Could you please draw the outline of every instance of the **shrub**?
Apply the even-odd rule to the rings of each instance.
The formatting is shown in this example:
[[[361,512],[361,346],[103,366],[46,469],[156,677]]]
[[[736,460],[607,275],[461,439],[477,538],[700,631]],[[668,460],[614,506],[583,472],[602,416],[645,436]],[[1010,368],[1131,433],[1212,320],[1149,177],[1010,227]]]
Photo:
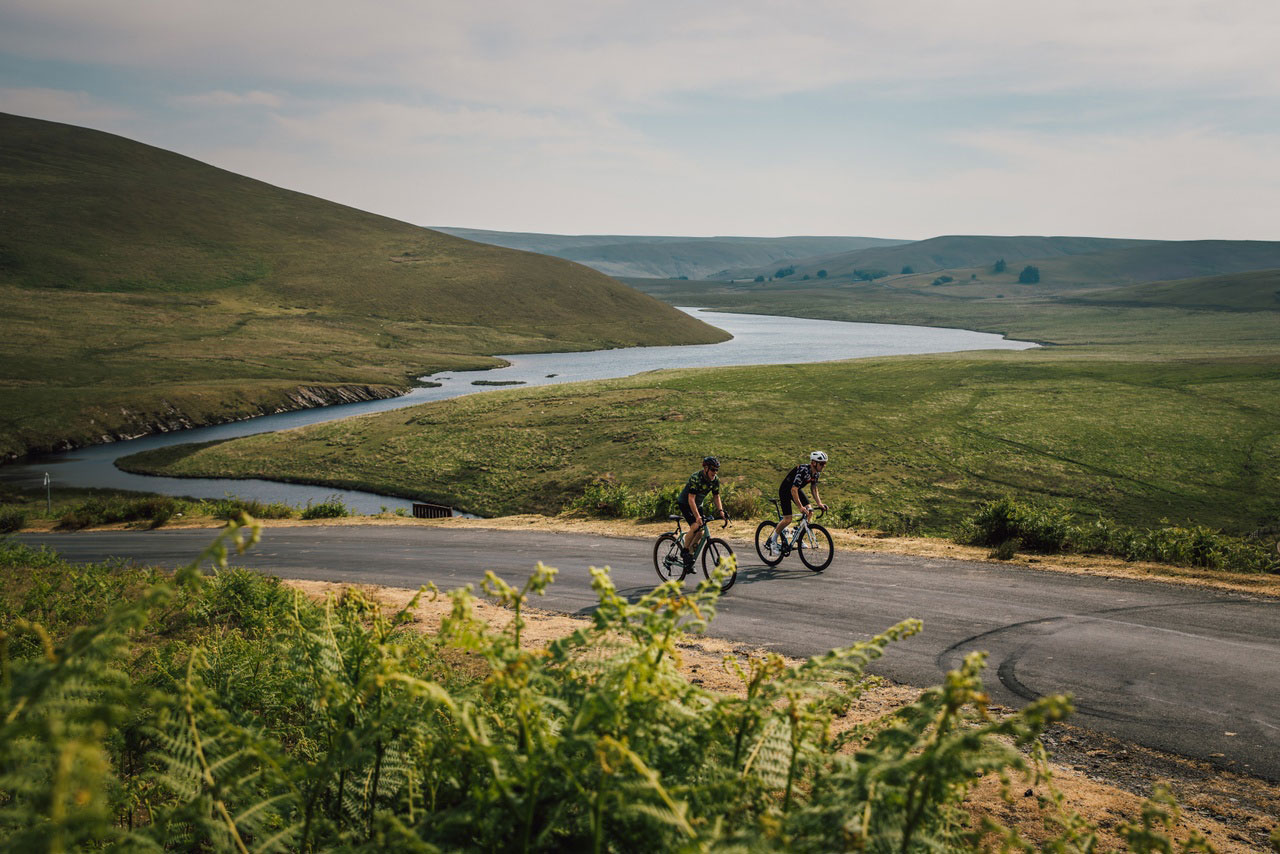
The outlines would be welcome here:
[[[308,520],[345,517],[353,514],[338,495],[334,495],[315,505],[310,502],[302,509],[300,516],[303,520]]]
[[[1056,553],[1065,550],[1069,544],[1070,516],[1060,509],[1044,508],[1016,501],[1008,496],[982,505],[976,514],[966,521],[965,541],[973,545],[997,546],[1017,538],[1027,550],[1045,553]]]
[[[4,508],[0,510],[0,534],[10,533],[18,531],[26,524],[26,515],[23,510],[15,508]]]
[[[722,485],[722,502],[726,510],[732,518],[744,520],[762,517],[768,513],[769,509],[766,505],[762,492],[754,486],[743,486],[731,482],[727,482]]]
[[[1001,560],[1011,560],[1021,546],[1021,541],[1017,538],[1012,538],[1001,543],[994,548],[988,555],[989,558]]]
[[[904,275],[914,274],[914,267],[908,265],[901,268],[901,274]]]
[[[1018,279],[1019,283],[1038,283],[1040,280],[1040,272],[1036,266],[1027,265],[1020,273]]]
[[[629,487],[619,483],[611,474],[606,474],[593,481],[584,488],[582,494],[571,502],[571,508],[593,516],[608,518],[622,518],[628,515],[627,510],[630,503],[634,502],[634,498]]]
[[[187,501],[167,496],[145,496],[133,498],[115,495],[90,498],[63,511],[58,522],[59,528],[76,530],[95,525],[104,525],[124,522],[147,521],[153,528],[161,526],[173,516],[187,506]]]
[[[245,499],[228,495],[223,498],[201,501],[200,508],[215,518],[230,520],[238,519],[245,513],[256,519],[274,519],[293,518],[298,515],[298,509],[280,502],[266,504],[252,499]]]
[[[1017,538],[1025,549],[1043,553],[1071,552],[1114,555],[1131,561],[1139,560],[1240,572],[1280,572],[1280,557],[1267,542],[1231,536],[1204,526],[1183,527],[1166,524],[1158,528],[1140,529],[1122,525],[1103,517],[1081,525],[1063,508],[1041,507],[1005,497],[983,505],[976,514],[963,522],[956,541],[974,545],[997,546]]]
[[[931,283],[934,286],[944,285],[954,281],[953,277],[946,275],[941,275],[934,279]]]

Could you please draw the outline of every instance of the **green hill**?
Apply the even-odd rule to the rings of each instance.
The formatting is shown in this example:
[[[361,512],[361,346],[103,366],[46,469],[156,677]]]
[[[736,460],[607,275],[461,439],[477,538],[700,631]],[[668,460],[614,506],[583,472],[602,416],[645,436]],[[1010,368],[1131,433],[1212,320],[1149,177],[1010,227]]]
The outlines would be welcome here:
[[[898,275],[909,266],[916,275],[961,274],[967,279],[973,271],[990,279],[993,266],[1002,257],[1006,262],[1006,280],[1015,281],[1020,270],[1029,263],[1039,268],[1044,283],[1069,288],[1086,285],[1137,283],[1216,275],[1280,267],[1280,242],[1211,240],[1197,241],[1140,241],[1097,238],[946,236],[898,246],[871,248],[837,255],[805,259],[791,265],[795,271],[784,279],[793,281],[826,269],[829,281],[855,280],[859,271]],[[739,279],[776,276],[776,266],[766,266],[734,271],[724,278]]]
[[[1096,292],[1081,297],[1063,298],[1063,302],[1081,305],[1178,308],[1206,311],[1234,311],[1239,312],[1280,311],[1280,268],[1216,276],[1191,278],[1165,282],[1153,282]]]
[[[718,341],[727,335],[586,267],[560,259],[484,245],[272,186],[114,135],[0,113],[0,296],[6,305],[0,335],[0,456],[354,397],[394,394],[422,373],[437,369],[493,366],[487,354]]]
[[[701,238],[664,236],[568,235],[492,231],[441,226],[440,231],[484,243],[537,252],[576,261],[612,276],[651,278],[713,278],[732,268],[765,265],[878,246],[893,246],[905,241],[863,237],[801,236],[774,238],[727,236]]]
[[[985,236],[949,235],[893,246],[868,248],[807,258],[794,264],[796,277],[826,269],[831,278],[850,278],[858,270],[882,270],[896,275],[905,267],[911,267],[917,274],[978,266],[989,266],[1002,256],[1009,265],[1032,259],[1090,254],[1116,249],[1157,243],[1149,241],[1085,237]],[[773,276],[777,269],[766,266],[728,271],[728,278],[753,278],[757,275]]]

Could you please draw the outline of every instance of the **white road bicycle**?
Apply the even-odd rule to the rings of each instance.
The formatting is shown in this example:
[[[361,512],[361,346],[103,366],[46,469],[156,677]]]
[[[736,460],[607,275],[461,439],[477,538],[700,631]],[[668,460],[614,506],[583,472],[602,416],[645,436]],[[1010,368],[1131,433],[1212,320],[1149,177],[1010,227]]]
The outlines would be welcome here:
[[[834,552],[833,541],[827,528],[810,521],[801,511],[794,514],[800,518],[793,527],[784,530],[771,550],[767,544],[782,516],[779,499],[772,500],[778,519],[762,521],[755,531],[755,546],[758,556],[769,567],[775,566],[793,551],[797,551],[803,564],[813,572],[822,572],[831,564]],[[817,513],[822,514],[826,512],[819,508]]]

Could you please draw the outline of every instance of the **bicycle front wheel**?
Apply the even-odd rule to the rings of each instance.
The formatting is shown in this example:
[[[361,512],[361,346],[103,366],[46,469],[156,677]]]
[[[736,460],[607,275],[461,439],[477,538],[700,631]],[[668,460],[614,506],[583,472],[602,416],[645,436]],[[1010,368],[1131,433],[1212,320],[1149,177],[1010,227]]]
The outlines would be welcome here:
[[[815,572],[820,572],[826,569],[832,561],[834,552],[833,542],[830,534],[823,526],[811,523],[809,533],[801,537],[798,546],[800,557],[805,566]]]
[[[781,562],[783,556],[780,547],[776,545],[772,555],[766,547],[767,540],[772,537],[776,526],[775,522],[766,520],[761,522],[756,531],[755,538],[755,548],[760,559],[767,565],[771,567]]]
[[[702,566],[705,578],[710,579],[714,571],[721,561],[732,556],[733,552],[728,543],[722,539],[712,538],[708,542],[702,554]],[[736,582],[737,570],[725,577],[721,584],[721,592],[727,592]]]
[[[680,540],[670,532],[659,536],[654,548],[654,564],[658,577],[662,583],[673,580],[679,580],[683,572],[683,563],[681,555],[682,546]]]

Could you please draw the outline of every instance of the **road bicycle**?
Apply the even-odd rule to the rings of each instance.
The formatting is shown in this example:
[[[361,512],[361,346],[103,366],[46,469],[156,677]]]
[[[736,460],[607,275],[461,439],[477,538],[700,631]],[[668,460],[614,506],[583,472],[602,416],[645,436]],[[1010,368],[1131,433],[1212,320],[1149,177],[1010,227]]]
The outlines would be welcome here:
[[[685,569],[681,553],[684,538],[683,515],[676,514],[668,517],[676,522],[676,530],[659,535],[654,548],[654,564],[659,578],[662,582],[683,580],[686,576],[694,572],[693,568]],[[722,560],[733,555],[732,549],[724,539],[710,537],[709,525],[704,522],[700,539],[693,551],[693,566],[697,565],[700,560],[704,576],[709,579]],[[736,570],[721,581],[721,592],[727,592],[736,581]],[[727,527],[730,520],[726,512],[722,528]]]
[[[769,567],[775,566],[794,550],[799,552],[800,559],[806,567],[815,572],[821,572],[829,566],[833,558],[834,550],[832,538],[827,529],[821,525],[812,522],[802,513],[798,512],[799,520],[790,531],[784,530],[771,550],[766,545],[782,517],[779,499],[771,499],[778,517],[774,521],[763,520],[756,530],[755,545],[758,556]],[[824,514],[825,510],[818,508],[819,515]]]

